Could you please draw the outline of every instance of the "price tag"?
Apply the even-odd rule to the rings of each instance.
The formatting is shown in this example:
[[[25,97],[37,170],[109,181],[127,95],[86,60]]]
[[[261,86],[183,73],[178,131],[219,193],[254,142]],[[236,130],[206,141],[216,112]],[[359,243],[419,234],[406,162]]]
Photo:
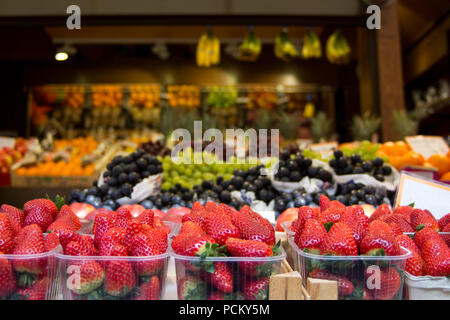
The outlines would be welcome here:
[[[396,206],[405,206],[413,203],[415,208],[424,209],[428,209],[434,215],[436,219],[439,219],[448,213],[450,213],[450,186],[439,182],[415,175],[402,173],[400,178],[400,182],[395,203]]]
[[[6,137],[0,137],[0,149],[7,147],[14,148],[15,143],[15,139],[14,138]]]
[[[439,136],[413,136],[411,137],[406,137],[405,140],[414,151],[422,155],[426,159],[435,154],[446,154],[449,152],[449,148],[447,144],[443,138]]]

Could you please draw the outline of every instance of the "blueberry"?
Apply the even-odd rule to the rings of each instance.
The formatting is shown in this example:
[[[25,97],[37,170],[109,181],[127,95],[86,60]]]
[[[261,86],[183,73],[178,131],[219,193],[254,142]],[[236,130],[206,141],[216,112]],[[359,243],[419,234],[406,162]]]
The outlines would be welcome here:
[[[342,158],[339,158],[337,161],[337,167],[342,169],[346,167],[347,166],[347,162],[346,159]]]
[[[229,203],[231,200],[231,195],[229,191],[225,190],[221,192],[219,198],[221,202],[225,203]]]
[[[280,167],[278,171],[278,174],[280,178],[287,177],[288,177],[290,173],[288,169],[285,167]]]
[[[212,190],[217,194],[221,194],[219,193],[224,190],[223,189],[220,185],[215,185]]]
[[[380,158],[378,157],[372,160],[372,162],[373,166],[377,167],[381,167],[383,164],[383,160]]]
[[[331,173],[325,170],[321,169],[322,170],[319,170],[318,176],[320,180],[325,181],[331,181],[332,177]]]
[[[149,171],[143,171],[140,173],[140,177],[143,179],[147,178],[151,175]]]
[[[247,173],[249,174],[247,175],[249,175],[257,176],[259,173],[259,169],[257,167],[253,167],[249,169]]]
[[[109,162],[111,163],[108,163],[106,167],[108,171],[109,170],[113,170],[111,169],[113,168],[115,164],[113,162]]]
[[[147,167],[147,171],[152,175],[154,175],[158,173],[158,169],[157,166],[156,166],[152,164],[151,164]]]
[[[120,164],[122,161],[122,156],[119,155],[119,156],[114,157],[112,161],[112,162],[114,166]]]
[[[163,194],[161,198],[162,204],[167,205],[170,203],[171,198],[169,194]]]
[[[250,175],[250,174],[246,177],[245,181],[246,181],[250,183],[254,183],[252,182],[256,179],[256,175]]]
[[[317,176],[318,172],[318,168],[314,167],[309,167],[307,170],[307,175],[312,178],[315,178]]]
[[[93,204],[93,203],[96,198],[94,195],[87,195],[85,202],[89,204]]]
[[[132,163],[125,165],[124,170],[126,173],[129,173],[137,171],[138,169],[135,163]]]
[[[382,167],[382,174],[386,176],[389,176],[392,172],[392,171],[391,167],[390,167],[386,165]]]
[[[148,209],[152,209],[153,207],[153,203],[149,200],[145,200],[141,202],[141,204],[144,208],[148,210]]]
[[[112,175],[117,178],[122,172],[123,174],[123,169],[121,165],[117,165],[113,167],[112,171]]]
[[[125,156],[124,158],[123,156],[122,163],[127,164],[131,163],[132,161],[133,163],[133,158],[130,156]]]
[[[244,182],[243,178],[240,176],[236,176],[231,179],[231,183],[236,189],[240,189],[242,186]]]
[[[270,184],[271,186],[271,184],[270,180],[266,177],[262,176],[261,178],[260,176],[260,180],[262,181],[264,187],[268,187]]]
[[[212,181],[203,181],[202,183],[202,187],[205,189],[212,189],[213,185]]]
[[[295,202],[295,207],[307,206],[306,205],[308,204],[305,198],[301,196],[300,196],[296,198],[295,197],[294,204]]]
[[[351,159],[351,163],[354,165],[362,162],[361,158],[359,154],[353,154],[350,159]]]
[[[348,202],[348,197],[347,197],[344,195],[338,195],[336,198],[336,200],[344,204],[345,205],[349,204],[345,202]]]
[[[351,205],[358,204],[359,200],[359,198],[355,195],[351,195],[349,199],[349,205]]]
[[[221,186],[224,190],[225,189],[231,184],[231,181],[229,180],[223,180],[221,184]],[[243,188],[245,183],[244,181]]]
[[[359,167],[354,167],[353,171],[351,172],[354,174],[360,174],[364,173],[364,172],[363,168]]]
[[[261,189],[263,190],[260,190],[258,194],[258,198],[263,201],[268,202],[268,191],[265,189]]]
[[[290,181],[298,182],[299,181],[302,179],[302,176],[300,172],[298,171],[295,171],[291,172],[289,177]]]
[[[187,191],[189,192],[184,192],[182,195],[182,199],[185,201],[191,201],[193,199],[194,193],[191,191]]]
[[[375,176],[375,180],[376,179],[381,182],[383,182],[385,180],[384,176],[380,174],[376,174]]]
[[[72,199],[73,200],[77,201],[79,196],[79,190],[75,189],[71,191],[70,195]]]
[[[361,166],[364,171],[366,172],[370,172],[372,169],[372,164],[369,162],[363,162],[362,166]]]
[[[129,183],[133,185],[137,184],[140,180],[140,175],[136,172],[131,172],[130,174],[129,172],[128,179]]]
[[[293,199],[293,195],[290,193],[283,193],[281,196],[284,201],[287,202],[292,201]]]
[[[116,186],[118,185],[118,181],[117,178],[113,177],[109,177],[106,179],[106,183],[110,186]]]
[[[283,200],[279,199],[277,200],[276,200],[274,205],[274,209],[279,212],[283,212],[284,211],[286,207],[286,203]]]
[[[253,183],[254,186],[256,187],[257,191],[261,190],[263,188],[263,184],[261,180],[260,179],[256,179]]]
[[[252,192],[257,193],[258,190],[257,189],[255,185],[253,184],[249,184],[247,188],[247,192],[248,191]]]
[[[298,165],[297,162],[296,162],[293,160],[289,160],[287,164],[287,168],[291,171],[294,171],[298,169]]]
[[[223,179],[223,177],[222,176],[218,176],[216,179],[216,184],[219,185],[222,183]]]
[[[343,152],[340,150],[334,150],[333,154],[336,159],[338,159],[342,157],[343,156]]]
[[[363,189],[360,189],[356,191],[356,196],[360,199],[364,199],[365,195],[365,193]]]
[[[344,169],[343,173],[344,171],[344,174],[352,174],[353,172],[353,167],[350,165],[349,165]]]
[[[148,165],[147,161],[143,158],[141,158],[143,157],[139,158],[136,162],[137,167],[141,170],[142,170],[146,169]]]
[[[162,200],[160,199],[156,199],[154,203],[155,207],[159,209],[161,209],[163,207]]]
[[[294,201],[289,201],[286,206],[286,208],[291,208],[295,207],[295,205]]]
[[[120,189],[121,191],[124,196],[128,196],[128,198],[131,194],[133,190],[133,188],[131,184],[127,183],[126,183],[122,185]]]
[[[96,197],[92,203],[92,204],[96,209],[97,207],[97,209],[102,207],[102,200],[100,198]]]
[[[128,177],[127,173],[123,172],[118,176],[118,183],[121,185],[127,182],[128,182]]]
[[[106,178],[111,176],[112,174],[113,173],[109,170],[105,171],[103,174],[103,178]]]
[[[377,204],[377,200],[376,199],[373,195],[369,194],[367,194],[364,199],[366,203],[370,204],[375,205]]]
[[[289,160],[290,156],[290,154],[287,150],[283,150],[280,154],[280,159],[285,161]]]
[[[171,197],[173,198],[171,199],[173,204],[177,204],[181,201],[181,197],[179,195],[175,195]]]
[[[116,200],[122,198],[123,195],[121,190],[119,189],[115,189],[117,190],[114,190],[111,196],[113,200]]]

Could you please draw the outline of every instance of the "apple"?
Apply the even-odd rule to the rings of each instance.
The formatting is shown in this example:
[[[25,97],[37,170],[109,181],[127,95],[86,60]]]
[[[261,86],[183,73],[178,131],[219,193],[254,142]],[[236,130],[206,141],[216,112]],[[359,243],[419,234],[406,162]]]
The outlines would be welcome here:
[[[190,213],[191,209],[190,209],[186,207],[176,207],[168,210],[163,219],[165,221],[169,221],[177,223],[181,223],[181,220],[184,215]]]
[[[125,208],[129,210],[131,214],[134,218],[138,217],[142,212],[146,210],[145,207],[142,206],[138,204],[131,205],[133,204],[124,204],[126,205],[122,205],[119,209],[121,208]]]
[[[152,209],[153,213],[154,213],[154,217],[158,217],[162,219],[163,219],[166,214],[166,213],[158,209]]]
[[[289,208],[280,214],[280,215],[277,220],[276,227],[276,231],[283,232],[285,231],[281,225],[281,223],[288,221],[293,221],[297,219],[298,215],[298,208]]]
[[[96,215],[100,213],[102,213],[111,214],[112,212],[111,210],[104,208],[100,208],[93,211],[89,212],[85,218],[86,219],[95,220]]]
[[[89,204],[85,203],[81,203],[75,202],[77,203],[73,203],[70,205],[70,209],[81,219],[85,219],[86,216],[91,212],[96,210],[97,209],[93,206]]]
[[[363,209],[366,216],[370,217],[372,214],[376,209],[373,205],[369,204],[364,204],[360,206],[363,208]]]

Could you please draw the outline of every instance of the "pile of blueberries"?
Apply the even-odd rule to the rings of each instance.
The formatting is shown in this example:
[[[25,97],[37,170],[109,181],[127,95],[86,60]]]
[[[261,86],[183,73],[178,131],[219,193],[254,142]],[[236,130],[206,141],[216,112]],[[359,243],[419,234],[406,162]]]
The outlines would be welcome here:
[[[378,157],[374,158],[373,160],[367,161],[362,160],[360,154],[354,154],[350,156],[343,156],[342,150],[334,150],[334,159],[329,160],[329,164],[334,170],[337,175],[354,174],[362,174],[364,173],[372,175],[376,179],[381,182],[385,180],[385,176],[391,175],[392,171],[391,167],[387,165],[384,165],[383,159]]]

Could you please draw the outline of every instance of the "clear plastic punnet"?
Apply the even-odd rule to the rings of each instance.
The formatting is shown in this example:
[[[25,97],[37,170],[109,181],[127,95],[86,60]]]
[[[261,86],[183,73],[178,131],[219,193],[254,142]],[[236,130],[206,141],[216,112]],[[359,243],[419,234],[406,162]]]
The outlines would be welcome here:
[[[57,267],[54,256],[56,251],[62,249],[59,247],[51,251],[43,253],[26,255],[4,254],[0,254],[0,271],[1,275],[0,288],[0,300],[56,300],[57,292],[54,285],[54,280],[57,275]]]
[[[367,256],[363,255],[355,256],[343,256],[321,255],[311,254],[299,249],[295,243],[293,237],[288,237],[288,241],[293,251],[294,269],[300,272],[304,282],[307,286],[307,278],[313,278],[334,281],[337,283],[338,295],[338,300],[356,300],[360,299],[373,300],[401,300],[403,297],[403,288],[405,276],[405,271],[406,260],[411,256],[411,252],[401,246],[401,255],[395,256]]]
[[[267,300],[269,297],[269,280],[271,275],[275,275],[280,273],[281,265],[282,260],[286,258],[286,254],[281,246],[278,255],[274,256],[261,258],[249,257],[210,257],[204,258],[189,256],[185,256],[176,254],[171,251],[171,255],[175,259],[178,300]]]
[[[169,256],[169,252],[160,255],[150,256],[70,256],[57,253],[55,256],[59,269],[57,282],[58,290],[58,299],[69,300],[160,300],[164,294]]]

